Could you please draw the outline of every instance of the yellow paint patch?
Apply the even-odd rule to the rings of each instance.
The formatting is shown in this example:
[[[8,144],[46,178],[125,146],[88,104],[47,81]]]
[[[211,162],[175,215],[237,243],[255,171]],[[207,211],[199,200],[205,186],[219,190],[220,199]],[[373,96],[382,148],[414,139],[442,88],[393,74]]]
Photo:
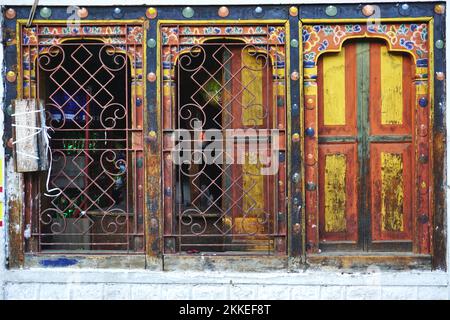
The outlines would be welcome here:
[[[325,178],[324,187],[325,231],[328,232],[346,232],[346,219],[345,215],[346,211],[346,156],[342,154],[334,154],[325,156]]]
[[[403,190],[403,160],[401,154],[389,153],[381,152],[381,199],[382,231],[403,231],[403,201],[404,197]]]
[[[264,66],[267,57],[260,56],[252,50],[246,49],[242,55],[242,66],[243,68],[241,74],[242,90],[242,124],[248,126],[259,126],[263,125],[264,114],[263,103],[263,73],[266,68]]]
[[[403,81],[403,57],[398,54],[393,54],[388,51],[386,46],[382,46],[381,49],[381,102],[381,124],[386,125],[400,125],[403,121],[403,89],[402,85]]]
[[[250,235],[263,234],[265,233],[264,226],[261,222],[264,221],[262,217],[261,219],[254,217],[249,217],[241,218],[243,217],[239,217],[234,219],[234,232],[237,234],[245,234]]]
[[[265,220],[264,213],[264,205],[265,201],[264,194],[264,176],[261,175],[260,170],[262,166],[258,158],[258,154],[255,152],[247,152],[245,162],[243,166],[243,192],[246,192],[243,196],[243,214],[247,216],[244,220],[249,220],[243,222],[238,223],[236,218],[234,225],[236,229],[241,231],[240,233],[254,233],[256,229],[261,232],[263,231],[263,224],[260,223]],[[254,217],[255,219],[250,220],[249,217]]]
[[[346,72],[345,67],[345,47],[337,54],[328,54],[323,57],[323,99],[324,125],[345,125],[345,76]]]

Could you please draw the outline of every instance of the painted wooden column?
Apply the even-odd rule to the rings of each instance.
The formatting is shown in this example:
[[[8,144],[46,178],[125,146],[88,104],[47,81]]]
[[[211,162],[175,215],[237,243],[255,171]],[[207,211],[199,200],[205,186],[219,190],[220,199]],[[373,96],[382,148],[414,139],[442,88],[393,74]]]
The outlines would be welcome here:
[[[157,93],[158,83],[160,76],[156,70],[159,70],[157,58],[158,47],[148,45],[153,41],[158,41],[157,26],[157,21],[155,18],[158,12],[153,8],[147,8],[146,13],[148,20],[145,25],[146,29],[146,38],[148,47],[146,51],[146,70],[147,74],[146,97],[146,111],[145,118],[147,131],[145,151],[145,169],[146,173],[145,177],[146,181],[145,186],[145,203],[146,211],[145,220],[147,263],[147,268],[158,268],[160,264],[160,260],[157,256],[162,252],[162,240],[161,235],[163,227],[162,228],[161,189],[161,141],[160,106],[160,98]],[[153,78],[152,74],[156,75]]]
[[[167,237],[167,235],[172,235],[174,232],[173,228],[174,226],[173,216],[174,209],[174,198],[175,194],[173,188],[173,164],[172,166],[173,156],[172,152],[174,145],[174,132],[173,128],[174,122],[174,103],[176,95],[175,70],[175,56],[171,51],[168,45],[163,52],[162,67],[163,79],[162,84],[163,128],[163,164],[164,176],[163,184],[164,228],[164,253],[176,253],[176,242],[174,237]]]
[[[445,40],[446,20],[446,6],[441,3],[434,6],[434,16],[430,30],[433,30],[432,36],[429,41],[429,45],[430,51],[433,47],[432,54],[429,58],[429,64],[433,63],[432,72],[429,73],[430,98],[432,102],[432,109],[430,110],[431,122],[433,130],[430,133],[432,153],[433,156],[429,158],[430,164],[430,183],[433,186],[432,203],[429,210],[433,212],[432,221],[432,252],[433,268],[444,270],[447,268],[447,235],[448,233],[446,223],[446,199],[447,189],[445,164],[446,159],[445,154],[447,148],[446,135],[446,107],[445,98],[446,78],[445,70],[446,66],[445,62],[446,48]]]
[[[430,186],[429,175],[430,166],[429,163],[430,129],[430,106],[428,78],[428,59],[419,59],[416,64],[415,79],[414,78],[415,90],[416,128],[416,184],[418,187],[416,195],[417,197],[417,205],[415,215],[414,213],[417,229],[417,246],[416,251],[419,253],[430,253],[430,228],[432,219],[430,215],[429,200],[431,190]]]
[[[308,252],[318,252],[319,248],[318,217],[318,160],[318,115],[317,104],[318,100],[317,75],[317,66],[315,62],[308,62],[304,61],[304,99],[305,121],[305,133],[304,143],[305,153],[305,202],[306,226],[306,247]]]
[[[276,54],[273,58],[273,66],[272,70],[273,80],[273,91],[275,94],[274,103],[276,110],[276,121],[279,132],[279,150],[278,155],[279,159],[278,180],[276,187],[278,196],[278,211],[275,216],[277,220],[275,225],[278,230],[277,232],[278,236],[275,240],[276,253],[280,255],[286,255],[286,199],[286,150],[284,141],[286,136],[285,133],[286,114],[285,93],[286,88],[285,85],[285,60],[281,61],[281,56],[279,59]]]
[[[299,60],[301,44],[299,40],[299,24],[298,7],[292,6],[289,10],[289,37],[286,41],[289,45],[286,50],[289,66],[286,73],[286,83],[290,92],[290,100],[287,114],[288,118],[288,148],[289,152],[288,163],[288,175],[289,187],[288,192],[289,232],[290,236],[289,247],[289,255],[294,258],[294,263],[299,262],[303,247],[302,235],[303,237],[301,216],[303,208],[302,186],[303,182],[301,173],[303,163],[301,153],[302,133],[301,135],[302,122],[301,107],[300,103],[301,99],[301,94],[300,90],[301,82],[301,65]]]

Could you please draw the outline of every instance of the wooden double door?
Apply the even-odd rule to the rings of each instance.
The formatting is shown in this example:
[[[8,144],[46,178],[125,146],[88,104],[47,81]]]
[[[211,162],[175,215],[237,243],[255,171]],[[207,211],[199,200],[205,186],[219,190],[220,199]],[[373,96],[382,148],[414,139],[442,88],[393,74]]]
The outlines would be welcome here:
[[[341,52],[323,54],[317,61],[318,139],[318,187],[319,247],[321,251],[340,250],[389,251],[413,251],[413,212],[415,197],[415,177],[414,168],[415,148],[414,59],[407,54],[390,51],[385,42],[380,40],[359,39],[344,42]]]

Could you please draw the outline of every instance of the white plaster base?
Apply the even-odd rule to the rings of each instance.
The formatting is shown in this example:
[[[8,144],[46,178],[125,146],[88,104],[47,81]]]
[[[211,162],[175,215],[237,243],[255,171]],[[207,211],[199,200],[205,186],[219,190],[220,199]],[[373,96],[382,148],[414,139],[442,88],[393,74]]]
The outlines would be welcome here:
[[[105,270],[62,268],[61,269],[50,268],[45,269],[11,270],[5,271],[0,275],[1,285],[0,297],[4,299],[86,299],[91,300],[104,299],[108,300],[125,299],[200,299],[204,300],[227,299],[339,299],[432,299],[450,299],[450,294],[448,273],[442,272],[377,272],[368,274],[360,273],[349,274],[336,272],[321,272],[309,271],[298,273],[275,272],[269,273],[232,273],[210,272],[160,272],[140,270]]]

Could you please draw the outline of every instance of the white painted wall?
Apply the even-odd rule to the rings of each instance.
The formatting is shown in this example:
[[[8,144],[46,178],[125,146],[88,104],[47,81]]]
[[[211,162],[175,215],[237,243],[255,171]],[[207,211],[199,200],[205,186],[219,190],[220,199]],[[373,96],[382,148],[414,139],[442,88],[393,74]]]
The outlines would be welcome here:
[[[449,299],[448,274],[441,272],[377,272],[369,274],[354,273],[346,274],[335,272],[317,272],[309,271],[298,273],[236,273],[204,272],[158,272],[138,270],[88,270],[62,269],[57,271],[46,269],[36,269],[32,270],[19,270],[5,272],[0,278],[3,283],[4,299],[172,299],[365,299]]]
[[[307,271],[296,273],[279,272],[263,273],[175,272],[164,272],[141,270],[105,270],[68,268],[52,269],[5,270],[5,247],[6,225],[0,231],[0,299],[164,299],[450,299],[450,272],[403,271],[399,272],[373,270],[365,273],[345,273],[330,271]],[[215,0],[213,4],[253,4],[257,5],[273,3],[300,3],[300,1],[278,0]],[[114,0],[114,5],[168,5],[166,0],[145,1],[141,0]],[[73,5],[73,0],[41,0],[39,5]],[[31,5],[34,0],[0,0],[0,5]],[[92,0],[88,1],[78,1],[77,5],[112,5],[111,0]],[[327,3],[362,3],[354,0],[328,0]],[[211,0],[195,0],[188,4],[212,4]],[[0,41],[0,57],[2,74],[4,73],[3,56],[3,48]],[[450,112],[447,112],[447,135],[450,140]],[[0,99],[4,93],[3,77],[0,77]],[[186,1],[173,0],[169,3],[185,5]],[[308,0],[301,3],[324,3],[319,0]],[[450,167],[450,153],[447,157],[447,171]],[[450,26],[450,19],[447,19],[447,31]],[[450,198],[447,196],[447,206],[450,207]],[[398,2],[389,0],[371,2]],[[447,63],[447,74],[450,74],[450,67]],[[3,129],[0,117],[0,134]],[[450,262],[450,251],[447,252],[448,260]],[[450,236],[448,238],[448,248],[450,248]],[[4,156],[0,147],[0,157]],[[447,62],[450,55],[447,49]],[[450,223],[447,215],[447,225]]]

